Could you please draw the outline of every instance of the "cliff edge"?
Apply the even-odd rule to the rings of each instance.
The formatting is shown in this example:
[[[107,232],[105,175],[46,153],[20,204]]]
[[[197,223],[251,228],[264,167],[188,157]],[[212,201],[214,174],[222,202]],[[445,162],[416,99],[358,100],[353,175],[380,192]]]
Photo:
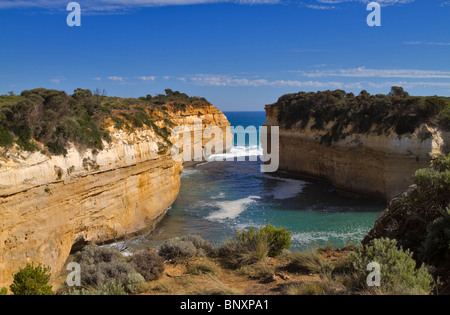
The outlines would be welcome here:
[[[175,200],[179,192],[182,163],[174,161],[169,153],[172,140],[169,132],[176,126],[193,124],[194,120],[202,120],[204,128],[211,126],[219,126],[225,131],[229,123],[223,113],[207,102],[200,100],[192,102],[172,101],[170,96],[160,97],[158,105],[150,96],[150,100],[104,98],[99,104],[112,107],[112,112],[95,121],[102,133],[108,135],[93,147],[88,141],[80,141],[81,137],[66,137],[58,142],[63,150],[54,150],[52,137],[30,137],[28,145],[32,150],[24,150],[17,132],[11,131],[7,133],[18,143],[0,148],[0,287],[10,284],[12,274],[28,263],[42,263],[51,267],[55,274],[60,271],[71,251],[75,250],[88,243],[101,243],[152,230],[165,211]],[[46,106],[56,93],[63,98],[57,107],[64,105],[66,97],[70,103],[74,96],[68,96],[63,92],[51,92],[41,89],[30,92],[34,105],[30,113]],[[59,117],[66,124],[71,124],[76,117],[69,115]],[[15,114],[17,106],[22,106],[23,99],[12,105]],[[28,101],[30,96],[25,93],[21,97]],[[96,96],[83,91],[90,98]],[[34,101],[37,94],[42,100]],[[135,120],[140,117],[144,123]],[[125,109],[119,107],[126,103]]]
[[[410,97],[403,89],[394,87],[389,95],[371,95],[364,91],[358,96],[339,90],[314,93],[299,93],[282,96],[277,103],[266,106],[267,126],[280,126],[280,170],[287,171],[325,180],[340,189],[389,201],[394,197],[406,190],[413,182],[413,175],[417,169],[429,167],[431,158],[450,150],[450,134],[444,126],[450,105],[449,99],[434,97]]]

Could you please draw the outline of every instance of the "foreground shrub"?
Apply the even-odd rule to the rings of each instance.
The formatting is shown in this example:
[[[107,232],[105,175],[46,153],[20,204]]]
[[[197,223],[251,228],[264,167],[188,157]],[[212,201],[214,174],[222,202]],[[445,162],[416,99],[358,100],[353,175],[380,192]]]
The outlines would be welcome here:
[[[156,280],[162,277],[164,270],[164,262],[163,258],[158,255],[157,253],[149,251],[137,253],[132,256],[130,260],[137,272],[143,276],[146,281],[151,281]]]
[[[288,285],[284,292],[287,295],[301,295],[305,296],[324,295],[333,295],[344,294],[346,293],[346,289],[343,284],[337,281],[333,280],[329,278],[324,278],[320,280],[312,282],[306,282]]]
[[[219,255],[225,265],[232,268],[238,268],[264,261],[265,259],[269,257],[270,243],[267,237],[262,234],[258,234],[254,237],[245,239],[238,236],[234,239],[227,242],[219,249]]]
[[[128,295],[123,285],[119,282],[118,282],[113,281],[106,284],[101,285],[98,289],[94,289],[88,290],[87,289],[75,290],[69,292],[69,295],[92,296],[115,296]]]
[[[435,159],[433,162],[433,166],[436,170],[440,172],[444,172],[448,170],[450,171],[450,154],[448,155],[446,155],[442,154],[435,158]]]
[[[282,251],[290,247],[291,243],[291,235],[285,228],[276,228],[270,225],[268,225],[257,230],[255,228],[251,228],[247,231],[238,231],[235,237],[223,245],[219,250],[219,255],[225,264],[231,267],[240,267],[263,261],[268,257],[275,257],[281,254]]]
[[[270,281],[273,279],[276,272],[276,268],[273,266],[265,262],[260,262],[249,266],[245,266],[239,269],[237,272],[240,275],[246,276],[264,281]]]
[[[13,283],[10,287],[10,291],[15,295],[53,295],[52,286],[48,284],[50,280],[51,274],[50,275],[51,268],[40,264],[35,267],[34,264],[27,264],[25,268],[22,269],[12,277],[14,278]]]
[[[0,291],[0,296],[6,296],[8,292],[6,288],[1,288]]]
[[[207,274],[214,275],[218,272],[218,269],[216,265],[210,261],[206,260],[208,261],[204,261],[193,264],[188,267],[188,270],[189,274],[196,275],[203,275]]]
[[[193,258],[197,254],[197,250],[193,243],[189,241],[184,241],[178,237],[169,240],[165,242],[159,247],[158,251],[159,255],[166,259],[167,261],[171,261],[175,263],[179,263],[188,261]]]
[[[334,268],[333,265],[327,262],[319,252],[316,250],[309,252],[297,252],[293,254],[293,257],[287,267],[290,271],[303,273],[308,274],[312,273],[317,274],[330,275]]]
[[[416,185],[400,196],[394,198],[382,217],[378,219],[374,227],[362,242],[367,245],[372,240],[382,238],[396,239],[401,247],[408,249],[416,255],[414,257],[419,264],[424,263],[433,266],[433,274],[444,282],[443,287],[450,287],[449,273],[450,259],[448,243],[449,236],[448,215],[446,210],[450,203],[450,155],[439,155],[434,161],[432,168],[418,170],[415,174],[414,179]]]
[[[368,275],[367,267],[369,263],[376,262],[380,264],[381,268],[381,287],[383,291],[392,294],[416,294],[420,292],[423,294],[430,294],[433,287],[433,279],[423,265],[417,270],[416,263],[412,258],[412,254],[408,249],[406,252],[398,248],[396,240],[382,239],[377,239],[365,246],[359,246],[355,252],[350,253],[349,258],[352,264],[353,269],[359,277],[359,283],[355,284],[361,289],[367,288],[366,279]]]
[[[131,294],[139,294],[145,292],[148,287],[143,276],[141,274],[137,273],[130,273],[132,274],[128,274],[125,283],[125,290]]]
[[[132,294],[137,294],[142,293],[145,289],[145,279],[135,268],[135,264],[126,260],[116,249],[101,247],[94,245],[88,245],[81,252],[77,253],[76,257],[81,266],[81,278],[83,286],[90,288],[96,288],[97,293],[106,290],[105,288],[120,290],[122,286],[126,292]],[[149,269],[144,270],[150,275],[152,267]],[[137,258],[135,262],[139,260]]]
[[[128,275],[137,273],[133,266],[125,261],[113,261],[107,263],[103,262],[93,265],[81,265],[82,274],[81,274],[82,284],[86,286],[91,286],[98,287],[113,281],[120,282],[124,285],[127,281]]]
[[[105,247],[100,247],[96,245],[87,245],[81,251],[76,254],[76,259],[78,263],[88,265],[93,265],[104,262],[111,262],[115,260],[122,260],[122,256],[119,251],[111,248]]]
[[[291,245],[292,234],[288,232],[286,228],[281,227],[277,228],[271,225],[266,225],[258,230],[256,233],[254,229],[249,229],[249,232],[244,232],[238,233],[238,237],[242,237],[244,241],[251,238],[258,237],[257,234],[261,234],[261,236],[266,237],[270,243],[269,254],[268,252],[269,257],[276,257],[280,255],[284,249],[288,249]]]
[[[188,236],[177,237],[169,240],[165,242],[159,247],[158,251],[159,255],[163,257],[167,260],[177,263],[186,262],[195,257],[215,256],[217,253],[217,248],[207,241],[203,239],[199,236],[193,235],[186,235]]]
[[[196,247],[197,251],[196,255],[200,257],[206,256],[207,257],[212,257],[216,255],[217,255],[218,250],[217,249],[214,245],[197,235],[189,235],[185,236],[182,236],[180,240],[190,242]]]
[[[420,249],[420,258],[424,261],[433,262],[446,261],[450,261],[450,208],[446,208],[448,209],[442,211],[442,217],[437,219],[427,226],[427,230],[425,238]]]

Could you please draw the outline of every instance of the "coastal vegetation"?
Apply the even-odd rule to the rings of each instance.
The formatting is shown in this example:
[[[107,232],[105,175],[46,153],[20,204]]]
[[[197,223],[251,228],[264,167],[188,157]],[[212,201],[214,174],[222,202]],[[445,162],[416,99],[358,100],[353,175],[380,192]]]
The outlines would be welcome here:
[[[189,107],[199,107],[210,104],[206,99],[198,97],[190,97],[183,93],[166,89],[164,94],[135,98],[108,97],[104,91],[93,91],[86,89],[76,89],[71,96],[62,91],[40,88],[24,91],[19,95],[0,95],[0,147],[9,148],[15,145],[22,150],[48,152],[55,155],[67,155],[67,146],[70,142],[80,147],[94,150],[103,148],[103,141],[111,141],[108,126],[112,124],[117,129],[130,130],[146,126],[153,129],[167,144],[170,133],[169,129],[171,125],[168,109],[183,110]],[[154,122],[161,120],[167,122],[165,127],[159,128]]]
[[[434,96],[428,97],[411,96],[400,87],[393,87],[388,95],[380,94],[372,95],[365,91],[356,96],[352,93],[348,93],[342,90],[315,92],[302,92],[281,96],[276,104],[278,109],[278,120],[281,126],[287,129],[294,127],[303,129],[311,122],[311,129],[326,132],[322,137],[321,142],[328,145],[354,133],[365,134],[372,132],[379,134],[394,132],[400,135],[414,132],[420,125],[425,123],[450,130],[450,98]],[[426,138],[427,134],[422,136]]]
[[[53,295],[52,287],[49,283],[51,276],[51,269],[48,267],[40,264],[36,266],[33,264],[28,264],[22,269],[14,275],[14,279],[12,284],[10,287],[10,291],[15,295]],[[6,294],[6,290],[2,289],[2,293]]]
[[[377,238],[386,237],[397,240],[400,245],[414,253],[414,257],[418,262],[433,266],[433,274],[443,280],[443,290],[447,292],[450,290],[449,276],[450,264],[450,154],[437,156],[434,160],[432,167],[418,170],[414,176],[415,185],[411,189],[392,201],[384,214],[377,222],[364,241],[365,245]]]
[[[115,248],[89,245],[71,258],[82,266],[82,286],[74,289],[61,284],[56,294],[85,295],[171,294],[209,294],[213,295],[252,294],[323,295],[426,295],[438,293],[438,282],[432,276],[428,266],[419,264],[410,250],[404,250],[396,240],[385,238],[374,239],[365,245],[348,245],[340,250],[329,246],[305,252],[288,251],[292,236],[283,228],[269,226],[237,232],[236,236],[218,247],[197,236],[187,236],[169,240],[160,245],[157,251],[150,249],[129,255],[125,255]],[[22,270],[15,276],[15,283],[9,289],[15,294],[20,294],[29,288],[42,288],[32,291],[36,294],[52,293],[48,283],[49,277],[48,270],[43,267],[37,271],[34,267],[27,266],[27,273]],[[366,282],[370,272],[366,270],[368,264],[375,261],[381,266],[381,286],[369,287]],[[46,277],[29,277],[25,280],[23,275],[31,275],[30,270]]]

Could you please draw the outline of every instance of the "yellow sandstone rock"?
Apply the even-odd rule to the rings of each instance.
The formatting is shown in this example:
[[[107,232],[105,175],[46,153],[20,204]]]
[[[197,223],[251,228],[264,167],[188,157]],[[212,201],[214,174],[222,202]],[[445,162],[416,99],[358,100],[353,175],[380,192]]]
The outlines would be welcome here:
[[[393,132],[379,135],[374,132],[367,134],[353,134],[329,146],[320,143],[321,137],[326,131],[310,130],[314,122],[312,118],[308,125],[304,128],[295,126],[287,130],[280,128],[280,170],[287,171],[326,180],[339,189],[383,199],[387,201],[406,190],[414,182],[412,177],[416,170],[429,166],[431,158],[450,149],[450,134],[434,127],[423,125],[412,134],[399,136]],[[278,109],[276,105],[266,105],[266,112],[267,119],[265,126],[278,126]],[[421,136],[425,131],[432,136],[425,138]]]
[[[131,132],[115,129],[111,125],[110,130],[112,143],[105,143],[102,151],[85,150],[81,152],[73,146],[69,148],[66,156],[47,156],[37,152],[33,153],[10,151],[8,156],[0,159],[0,286],[10,286],[12,275],[27,263],[42,263],[51,267],[55,276],[62,268],[73,247],[80,244],[106,242],[151,230],[178,196],[180,185],[180,174],[183,169],[182,163],[173,161],[169,150],[160,150],[161,140],[151,128],[141,128]],[[205,126],[219,126],[225,131],[229,123],[224,115],[214,107],[209,105],[201,108],[188,108],[184,111],[170,110],[172,125],[187,125],[200,118]],[[154,122],[160,127],[166,126],[164,121]]]

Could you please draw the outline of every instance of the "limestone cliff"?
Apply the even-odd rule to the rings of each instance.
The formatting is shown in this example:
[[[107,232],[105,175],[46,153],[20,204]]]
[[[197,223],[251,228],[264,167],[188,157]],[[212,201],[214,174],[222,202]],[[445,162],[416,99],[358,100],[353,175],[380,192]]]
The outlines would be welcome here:
[[[280,170],[287,171],[326,180],[339,189],[383,199],[387,201],[406,190],[413,182],[412,176],[416,170],[429,166],[431,157],[435,156],[450,149],[450,134],[436,127],[427,124],[423,124],[413,132],[400,136],[393,131],[385,133],[381,133],[373,131],[365,133],[348,133],[344,138],[334,142],[329,145],[322,143],[322,138],[331,127],[331,123],[322,130],[313,129],[315,122],[312,118],[305,127],[298,123],[286,129],[278,120],[278,104],[266,105],[267,126],[280,126]],[[350,124],[344,132],[352,128]]]
[[[144,127],[126,131],[117,129],[111,121],[108,127],[111,137],[111,142],[104,141],[102,150],[84,150],[71,144],[65,156],[55,156],[37,152],[31,153],[15,149],[3,150],[3,156],[0,160],[0,287],[10,285],[11,275],[28,262],[41,263],[50,266],[56,274],[61,269],[73,247],[91,242],[98,243],[121,238],[152,229],[158,220],[177,197],[180,186],[180,174],[183,169],[181,162],[175,162],[170,155],[169,145],[152,128]],[[180,110],[169,106],[170,121],[163,119],[154,122],[158,127],[184,125],[190,125],[196,119],[201,119],[204,126],[220,126],[224,131],[229,124],[224,114],[211,105],[206,105],[199,108],[190,107]]]

